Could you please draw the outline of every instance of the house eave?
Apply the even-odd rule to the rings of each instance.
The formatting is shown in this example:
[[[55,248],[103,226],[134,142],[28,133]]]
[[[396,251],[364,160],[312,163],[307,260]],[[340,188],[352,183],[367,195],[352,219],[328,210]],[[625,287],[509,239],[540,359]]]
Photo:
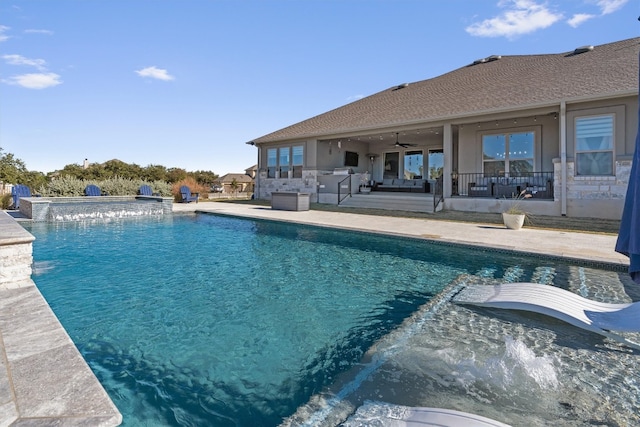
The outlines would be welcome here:
[[[542,102],[515,106],[507,108],[498,108],[476,111],[471,111],[466,113],[433,117],[408,121],[389,123],[374,127],[366,126],[346,128],[332,129],[330,133],[324,132],[307,133],[289,137],[260,140],[261,138],[248,142],[249,145],[260,145],[274,143],[285,143],[311,139],[324,140],[357,136],[366,133],[378,133],[402,131],[414,127],[440,127],[447,123],[457,124],[488,120],[498,115],[511,115],[515,113],[540,114],[557,112],[563,102],[568,105],[587,102],[591,102],[628,97],[638,95],[638,89],[588,95],[563,99],[558,99]]]

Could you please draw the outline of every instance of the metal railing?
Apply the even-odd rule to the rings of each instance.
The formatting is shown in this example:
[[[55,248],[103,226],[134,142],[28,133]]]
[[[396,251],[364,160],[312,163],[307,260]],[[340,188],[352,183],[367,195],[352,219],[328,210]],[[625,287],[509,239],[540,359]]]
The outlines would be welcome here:
[[[346,177],[338,182],[338,205],[346,198],[351,196],[351,175],[347,175]],[[343,190],[347,190],[345,192],[341,191]],[[345,181],[347,182],[345,185]]]
[[[443,177],[442,175],[437,178],[436,177],[435,185],[433,193],[434,194],[433,201],[433,212],[435,213],[438,205],[442,202],[444,201],[443,182]]]
[[[524,192],[531,195],[532,198],[547,199],[554,199],[554,188],[553,184],[554,176],[554,172],[527,172],[527,173],[493,176],[482,173],[462,173],[452,174],[452,195],[456,196],[486,198],[512,198]]]

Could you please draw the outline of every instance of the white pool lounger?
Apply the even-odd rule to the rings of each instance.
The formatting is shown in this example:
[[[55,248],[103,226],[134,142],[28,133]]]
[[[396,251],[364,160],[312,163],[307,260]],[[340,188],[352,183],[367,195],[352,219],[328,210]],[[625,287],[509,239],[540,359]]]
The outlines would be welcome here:
[[[374,401],[366,401],[358,410],[355,415],[342,425],[349,427],[354,426],[372,425],[388,427],[512,427],[510,425],[485,417],[469,413],[448,409],[424,407],[410,407]]]
[[[455,303],[497,308],[529,311],[551,316],[581,328],[597,333],[625,344],[640,351],[640,345],[612,332],[640,332],[640,302],[620,304],[605,303],[586,299],[574,293],[554,286],[532,283],[512,283],[492,286],[484,285],[468,285],[451,299]]]
[[[389,420],[385,427],[422,427],[426,426],[449,427],[511,427],[501,422],[484,417],[468,413],[452,410],[438,408],[418,407],[414,407],[409,409],[407,418],[403,420]]]

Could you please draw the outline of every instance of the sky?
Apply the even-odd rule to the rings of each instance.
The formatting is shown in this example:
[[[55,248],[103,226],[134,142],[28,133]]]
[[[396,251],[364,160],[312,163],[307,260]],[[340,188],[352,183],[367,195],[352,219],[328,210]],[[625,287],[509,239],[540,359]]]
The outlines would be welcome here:
[[[519,55],[569,52],[580,46],[602,44],[639,36],[640,1],[633,0],[43,0],[0,0],[0,148],[24,162],[28,170],[48,173],[70,164],[99,163],[114,159],[143,166],[156,165],[224,174],[241,172],[257,163],[257,149],[245,143],[251,140],[399,84],[430,79],[491,55]]]

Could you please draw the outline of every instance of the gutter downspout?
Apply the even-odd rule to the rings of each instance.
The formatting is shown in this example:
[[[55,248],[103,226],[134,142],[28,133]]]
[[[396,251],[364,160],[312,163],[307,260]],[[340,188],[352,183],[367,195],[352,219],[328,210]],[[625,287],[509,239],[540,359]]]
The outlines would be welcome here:
[[[256,174],[254,178],[254,182],[253,197],[255,200],[259,199],[260,177],[261,147],[254,142],[250,141],[245,144],[253,146],[257,149],[257,167]]]
[[[559,128],[561,163],[561,180],[562,184],[561,189],[561,216],[567,216],[567,193],[568,189],[567,180],[567,156],[566,123],[566,101],[561,101],[560,108],[560,130]]]

